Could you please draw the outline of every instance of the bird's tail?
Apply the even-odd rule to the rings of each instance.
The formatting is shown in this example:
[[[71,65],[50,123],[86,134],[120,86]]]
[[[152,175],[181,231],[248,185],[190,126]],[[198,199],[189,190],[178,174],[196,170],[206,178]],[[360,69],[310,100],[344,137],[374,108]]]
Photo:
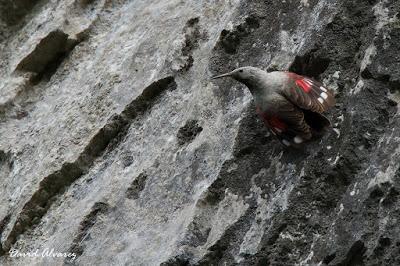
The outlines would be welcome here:
[[[307,110],[303,110],[306,123],[310,126],[312,130],[313,136],[317,137],[322,135],[325,131],[329,129],[331,125],[330,121],[323,115],[319,113],[314,112]]]

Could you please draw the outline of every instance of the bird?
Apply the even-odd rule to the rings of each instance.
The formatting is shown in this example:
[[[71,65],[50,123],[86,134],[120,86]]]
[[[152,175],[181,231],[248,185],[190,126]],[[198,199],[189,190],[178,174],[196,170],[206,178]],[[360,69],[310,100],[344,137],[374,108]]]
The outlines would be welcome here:
[[[329,119],[322,114],[324,112],[335,105],[335,98],[333,92],[321,83],[311,78],[288,71],[278,71],[268,72],[256,67],[247,66],[238,68],[230,72],[212,77],[214,79],[229,77],[246,85],[253,97],[255,104],[257,113],[264,123],[283,145],[298,148],[305,143],[322,136],[331,125]]]

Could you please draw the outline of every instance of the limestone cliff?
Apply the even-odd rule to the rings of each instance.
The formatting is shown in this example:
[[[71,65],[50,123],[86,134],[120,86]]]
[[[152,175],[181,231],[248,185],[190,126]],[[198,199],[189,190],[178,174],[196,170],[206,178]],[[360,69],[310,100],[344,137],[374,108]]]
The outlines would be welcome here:
[[[1,265],[362,265],[400,265],[400,145],[400,125],[398,104],[400,100],[400,1],[394,0],[130,0],[0,0],[0,209]],[[211,82],[209,77],[245,65],[257,66],[269,70],[289,70],[318,79],[335,91],[337,103],[328,115],[335,127],[318,142],[310,144],[303,150],[286,149],[272,136],[256,116],[250,94],[240,83],[229,80]],[[76,259],[43,257],[11,258],[9,250],[28,252],[48,248],[76,254]]]

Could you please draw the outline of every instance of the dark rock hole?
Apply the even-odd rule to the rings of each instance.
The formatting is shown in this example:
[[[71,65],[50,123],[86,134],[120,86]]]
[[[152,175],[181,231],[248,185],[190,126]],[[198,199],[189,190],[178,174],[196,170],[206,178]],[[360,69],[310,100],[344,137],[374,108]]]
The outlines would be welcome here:
[[[382,203],[386,206],[392,204],[396,203],[398,201],[399,197],[399,193],[396,189],[395,187],[391,187],[388,193],[385,197]]]
[[[363,259],[364,254],[366,251],[366,249],[364,244],[361,240],[357,240],[351,247],[346,256],[345,260],[338,264],[340,266],[361,266],[365,265]]]
[[[317,79],[319,79],[320,74],[322,74],[328,67],[330,63],[330,59],[326,58],[316,55],[316,50],[313,50],[308,53],[302,56],[296,56],[294,61],[290,67],[289,66],[289,71],[302,75],[310,77]]]
[[[6,153],[0,150],[0,180],[1,178],[5,178],[8,176],[12,169],[13,165],[13,161],[10,154],[8,153]]]
[[[198,121],[196,120],[189,120],[184,126],[179,129],[177,136],[178,140],[178,144],[181,145],[192,142],[196,137],[203,129],[203,128],[198,125]]]
[[[202,30],[201,29],[199,23],[200,19],[199,17],[195,17],[188,20],[183,30],[183,33],[185,37],[185,43],[181,51],[183,56],[187,58],[186,61],[180,70],[181,71],[187,71],[193,66],[194,60],[192,53],[193,53],[193,50],[198,48],[199,46],[200,41],[208,39],[207,38],[207,32]]]
[[[2,233],[9,222],[10,221],[11,215],[9,214],[5,216],[0,222],[0,238],[2,234]]]
[[[16,70],[26,72],[32,72],[36,74],[34,78],[30,81],[35,85],[44,79],[49,80],[56,71],[60,65],[69,54],[80,41],[73,39],[69,39],[67,34],[59,30],[54,31],[49,33],[46,37],[42,39],[32,52],[28,55],[17,65]]]
[[[336,253],[333,253],[329,255],[324,258],[323,261],[324,264],[328,264],[336,257]]]
[[[0,221],[0,239],[2,238],[2,234],[4,230],[10,221],[11,217],[11,216],[12,215],[8,214]],[[5,250],[2,245],[0,241],[0,256],[4,255],[5,254]]]
[[[138,199],[140,195],[140,192],[145,188],[146,182],[148,176],[146,174],[142,173],[137,177],[136,177],[134,181],[132,182],[130,186],[127,190],[126,193],[126,197],[129,199]]]
[[[192,18],[187,21],[186,25],[189,27],[193,27],[195,25],[199,23],[199,17],[194,17],[196,18]]]
[[[90,4],[91,4],[97,0],[80,0],[79,3],[82,7],[84,7]]]
[[[235,54],[237,51],[238,46],[240,45],[241,39],[242,39],[248,36],[256,29],[260,27],[260,23],[258,18],[254,16],[248,16],[242,24],[240,24],[233,29],[232,31],[224,30],[221,32],[220,39],[220,44],[227,54]]]
[[[0,0],[0,19],[10,26],[17,24],[25,15],[29,13],[32,9],[39,1],[40,0]]]

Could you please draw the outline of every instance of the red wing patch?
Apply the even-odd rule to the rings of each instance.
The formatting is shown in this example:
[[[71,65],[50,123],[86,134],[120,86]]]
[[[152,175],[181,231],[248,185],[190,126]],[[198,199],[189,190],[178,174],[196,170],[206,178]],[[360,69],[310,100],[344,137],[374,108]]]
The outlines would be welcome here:
[[[258,114],[261,117],[265,124],[273,130],[276,131],[281,132],[286,130],[287,129],[287,125],[280,119],[276,116],[272,116],[265,112],[262,112],[260,108],[258,106],[256,110]]]
[[[271,114],[268,110],[266,111],[262,111],[261,108],[257,107],[256,111],[264,123],[283,145],[288,146],[299,147],[301,143],[311,138],[311,133],[309,127],[304,120],[303,113],[296,109],[291,110],[289,115],[285,112],[277,114],[273,112]],[[289,102],[288,104],[293,107]]]
[[[285,123],[281,121],[278,117],[271,117],[268,119],[268,123],[269,123],[271,127],[279,129],[283,131],[285,130],[287,126],[286,125]]]
[[[309,80],[303,79],[298,79],[297,78],[296,83],[304,92],[309,93],[311,90],[311,86],[312,86],[310,82],[307,81]]]
[[[335,101],[334,94],[330,90],[325,87],[319,82],[309,78],[289,72],[286,72],[289,77],[289,84],[281,89],[282,94],[295,105],[303,109],[310,110],[314,112],[322,113],[331,107],[335,105]]]

